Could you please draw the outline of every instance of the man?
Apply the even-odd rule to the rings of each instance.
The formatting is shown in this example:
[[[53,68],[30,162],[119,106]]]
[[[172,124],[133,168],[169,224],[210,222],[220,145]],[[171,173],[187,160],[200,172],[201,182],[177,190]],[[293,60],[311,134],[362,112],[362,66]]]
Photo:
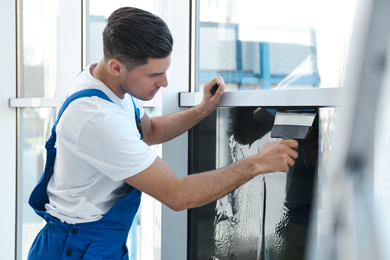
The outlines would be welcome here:
[[[207,204],[229,193],[258,174],[279,171],[287,172],[297,156],[297,141],[291,140],[266,144],[258,154],[217,170],[180,178],[176,177],[172,169],[150,149],[148,145],[165,142],[190,129],[215,110],[225,89],[222,77],[215,78],[205,84],[203,100],[200,105],[174,114],[153,118],[149,118],[140,105],[140,100],[151,100],[160,89],[168,85],[166,73],[169,67],[173,41],[168,27],[159,17],[139,9],[126,7],[117,10],[109,18],[103,33],[104,57],[99,63],[90,65],[77,76],[64,107],[54,128],[52,136],[47,143],[48,157],[44,175],[31,195],[30,202],[35,211],[48,222],[34,241],[29,254],[30,259],[128,259],[126,240],[133,218],[138,208],[142,191],[154,197],[174,210],[178,211]],[[210,91],[216,83],[219,87],[214,95]],[[55,153],[54,142],[57,149]]]

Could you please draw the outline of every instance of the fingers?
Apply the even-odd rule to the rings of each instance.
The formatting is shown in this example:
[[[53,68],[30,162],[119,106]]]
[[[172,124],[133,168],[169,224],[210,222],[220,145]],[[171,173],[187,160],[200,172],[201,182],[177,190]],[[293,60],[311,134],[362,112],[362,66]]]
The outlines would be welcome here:
[[[215,90],[214,96],[216,93],[219,97],[220,96],[224,93],[225,89],[225,83],[222,77],[220,76],[215,78],[216,80],[216,85],[218,85],[218,86]]]
[[[298,141],[293,139],[288,139],[290,140],[284,140],[279,142],[284,142],[287,146],[295,150],[299,149],[298,148]]]
[[[296,159],[298,158],[299,152],[298,154],[297,150],[293,149],[292,148],[289,154],[290,157],[295,160]]]
[[[281,163],[285,165],[283,173],[284,172],[288,172],[290,167],[295,165],[295,160],[298,156],[298,152],[292,149],[288,150],[290,151],[287,151],[284,158],[285,158],[285,161]]]
[[[287,159],[287,165],[290,167],[294,165],[295,165],[295,159],[297,158],[289,157]]]
[[[265,167],[266,168],[265,172],[288,172],[291,166],[295,165],[295,159],[299,156],[297,151],[298,147],[298,142],[295,140],[284,140],[282,141],[272,142],[264,145],[260,150],[258,154],[262,160],[266,164]]]
[[[218,85],[218,86],[225,85],[224,78],[223,80],[222,76],[219,76],[215,78],[216,82]]]
[[[221,96],[224,92],[225,88],[225,83],[222,77],[220,76],[214,78],[205,84],[204,89],[205,94],[209,95],[207,96],[212,96],[216,95],[217,97]]]
[[[216,77],[204,85],[202,102],[199,106],[201,107],[204,112],[205,115],[208,115],[212,113],[219,105],[220,101],[225,89],[225,85],[224,81],[222,77]],[[213,92],[213,88],[216,84],[218,86],[216,87]]]
[[[287,147],[286,154],[288,157],[288,164],[289,166],[293,166],[295,163],[295,159],[297,159],[299,154],[297,151],[298,147],[298,141],[292,139],[290,140],[284,140],[279,142],[283,143]]]
[[[297,151],[298,147],[298,141],[294,140],[285,140],[281,142],[284,142],[289,149],[286,153],[287,153],[288,156],[287,163],[289,167],[294,165],[295,163],[295,159],[297,159],[299,154],[298,153]]]

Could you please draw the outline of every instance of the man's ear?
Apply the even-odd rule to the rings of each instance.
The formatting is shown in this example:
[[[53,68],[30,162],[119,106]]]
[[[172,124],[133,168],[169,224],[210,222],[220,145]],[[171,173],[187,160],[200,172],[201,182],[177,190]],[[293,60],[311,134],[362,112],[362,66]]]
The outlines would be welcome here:
[[[114,77],[119,77],[124,71],[125,67],[123,63],[117,59],[113,59],[109,60],[108,64],[110,72]]]

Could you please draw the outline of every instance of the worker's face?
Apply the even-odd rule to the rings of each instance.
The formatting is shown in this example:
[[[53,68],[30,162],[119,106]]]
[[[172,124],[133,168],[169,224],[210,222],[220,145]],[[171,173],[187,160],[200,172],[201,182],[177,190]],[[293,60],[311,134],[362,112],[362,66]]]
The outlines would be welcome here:
[[[170,56],[165,58],[149,59],[146,65],[139,66],[134,69],[130,71],[126,71],[124,77],[124,81],[122,81],[121,87],[125,93],[128,93],[133,96],[139,99],[144,100],[148,100],[152,99],[161,87],[166,87],[168,84],[166,72],[171,64]]]

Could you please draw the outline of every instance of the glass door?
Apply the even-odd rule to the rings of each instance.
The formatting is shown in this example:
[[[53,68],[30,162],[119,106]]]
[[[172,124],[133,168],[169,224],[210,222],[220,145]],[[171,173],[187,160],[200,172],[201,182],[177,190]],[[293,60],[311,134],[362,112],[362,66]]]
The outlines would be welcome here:
[[[1,247],[5,259],[27,259],[27,255],[34,238],[44,224],[43,220],[37,216],[28,204],[29,195],[41,176],[45,162],[45,152],[44,145],[48,137],[56,115],[57,108],[66,92],[66,86],[70,87],[68,78],[73,79],[81,69],[81,28],[81,8],[79,1],[47,0],[22,0],[14,1],[6,0],[1,3],[1,24],[7,24],[7,28],[1,26],[1,31],[5,38],[1,41],[2,59],[1,65],[5,84],[1,91],[1,97],[4,101],[0,109],[1,122],[2,126],[0,155],[4,169],[3,192],[5,210],[8,214],[2,214],[1,221],[4,225],[5,237],[1,241],[6,241]],[[73,17],[78,10],[80,16]]]
[[[356,1],[315,1],[300,0],[296,1],[281,0],[275,1],[226,0],[222,1],[200,0],[194,2],[192,26],[192,61],[191,65],[192,93],[180,93],[181,106],[194,106],[201,100],[203,84],[215,76],[222,76],[226,83],[226,91],[216,112],[193,129],[190,141],[192,146],[191,170],[193,174],[221,167],[257,153],[264,143],[277,140],[271,133],[279,112],[292,111],[303,113],[314,109],[316,114],[311,133],[306,140],[300,140],[299,156],[294,167],[287,173],[270,173],[258,176],[228,195],[208,205],[189,211],[189,259],[304,259],[309,247],[306,241],[309,236],[309,220],[316,196],[322,196],[321,190],[323,170],[322,166],[330,151],[330,137],[334,131],[333,121],[337,114],[338,98],[343,84]]]
[[[59,1],[45,0],[34,1],[30,0],[24,0],[17,3],[17,98],[10,101],[10,106],[16,108],[17,118],[17,210],[16,259],[26,259],[30,247],[36,235],[44,225],[44,220],[36,215],[28,203],[29,196],[39,179],[43,171],[46,153],[43,145],[49,136],[54,119],[58,102],[56,98],[58,73],[58,17]]]

